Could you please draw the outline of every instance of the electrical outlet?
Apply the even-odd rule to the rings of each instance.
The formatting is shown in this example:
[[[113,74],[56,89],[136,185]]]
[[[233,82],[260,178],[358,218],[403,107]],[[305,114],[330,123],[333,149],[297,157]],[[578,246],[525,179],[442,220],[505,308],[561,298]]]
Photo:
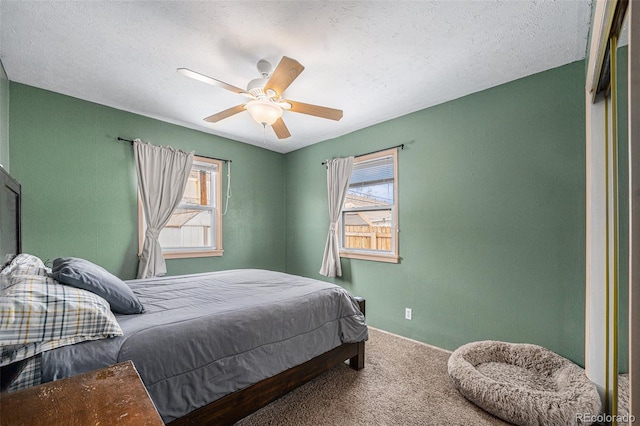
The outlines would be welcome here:
[[[405,319],[408,320],[412,320],[412,309],[410,308],[405,308]]]

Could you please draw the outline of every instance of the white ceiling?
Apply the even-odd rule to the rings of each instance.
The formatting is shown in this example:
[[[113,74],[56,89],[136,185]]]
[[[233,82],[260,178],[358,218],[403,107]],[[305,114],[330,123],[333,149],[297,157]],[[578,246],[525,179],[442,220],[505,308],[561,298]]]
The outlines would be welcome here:
[[[25,1],[1,1],[0,6],[0,57],[10,80],[147,116],[284,153],[516,79],[585,58],[591,11],[591,0],[353,1]],[[264,58],[275,66],[283,55],[297,59],[306,68],[284,93],[288,99],[345,110],[340,122],[285,111],[283,118],[293,136],[279,141],[272,130],[254,122],[246,111],[214,124],[205,123],[202,118],[247,101],[243,96],[184,77],[176,72],[177,67],[186,67],[241,88],[259,75],[255,63]],[[145,138],[143,134],[125,136]]]

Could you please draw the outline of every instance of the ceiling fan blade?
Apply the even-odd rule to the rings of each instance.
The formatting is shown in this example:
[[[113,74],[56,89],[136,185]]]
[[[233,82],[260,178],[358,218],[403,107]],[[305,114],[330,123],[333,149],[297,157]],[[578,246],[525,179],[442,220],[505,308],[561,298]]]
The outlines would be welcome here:
[[[276,97],[281,95],[298,76],[304,69],[304,66],[294,59],[284,56],[279,63],[264,87],[265,94],[268,90],[272,90],[276,92]]]
[[[289,131],[281,117],[277,120],[271,125],[276,135],[279,139],[284,139],[290,137],[291,135]]]
[[[291,106],[290,111],[319,117],[333,120],[338,121],[343,117],[343,110],[336,109],[298,102],[287,100],[282,102],[289,103]]]
[[[238,105],[205,118],[204,121],[215,123],[245,110],[245,106],[243,103],[242,105]]]
[[[214,85],[239,94],[249,94],[245,90],[221,81],[205,75],[199,73],[186,68],[178,68],[177,71],[181,74],[199,81],[209,84]]]

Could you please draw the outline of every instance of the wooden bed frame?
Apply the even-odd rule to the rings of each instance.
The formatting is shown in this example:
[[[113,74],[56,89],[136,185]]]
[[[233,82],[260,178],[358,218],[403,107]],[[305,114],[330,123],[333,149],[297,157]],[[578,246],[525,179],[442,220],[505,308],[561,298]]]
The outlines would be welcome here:
[[[188,414],[171,422],[170,425],[200,425],[205,424],[230,425],[245,417],[348,359],[351,368],[358,370],[364,368],[365,350],[365,342],[343,344],[304,363],[241,390],[235,392],[195,410]],[[21,186],[0,166],[0,208],[2,212],[2,230],[14,229],[16,233],[9,242],[3,237],[0,242],[2,255],[21,253]],[[2,386],[6,388],[22,369],[24,362],[19,362],[1,368]],[[365,315],[365,299],[356,297],[361,311]]]
[[[237,391],[207,405],[195,410],[188,414],[171,422],[171,426],[212,424],[219,425],[231,425],[236,422],[283,396],[289,392],[345,361],[349,359],[349,366],[356,370],[364,369],[365,349],[365,342],[343,344],[304,363],[241,390]],[[361,312],[365,315],[365,299],[356,296]]]

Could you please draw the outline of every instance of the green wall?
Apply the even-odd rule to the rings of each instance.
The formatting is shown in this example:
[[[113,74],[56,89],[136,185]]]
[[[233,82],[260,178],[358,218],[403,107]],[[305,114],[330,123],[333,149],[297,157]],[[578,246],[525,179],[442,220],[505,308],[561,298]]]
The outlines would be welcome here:
[[[365,153],[402,143],[407,147],[399,153],[400,246],[401,264],[342,259],[344,277],[332,280],[366,299],[369,325],[452,350],[469,341],[491,339],[541,344],[583,365],[584,359],[585,265],[585,181],[584,62],[576,62],[405,116],[287,154],[286,159],[286,263],[288,272],[323,279],[319,272],[328,225],[325,168],[319,164],[327,158]],[[404,307],[413,307],[413,321],[404,320]]]
[[[10,171],[9,142],[9,81],[1,61],[0,62],[0,164],[8,171]]]
[[[63,256],[79,256],[94,261],[122,278],[134,278],[137,270],[137,185],[131,144],[115,141],[118,136],[129,138],[137,137],[157,145],[169,145],[205,155],[232,160],[232,194],[227,215],[223,219],[223,246],[225,253],[223,257],[180,260],[168,260],[167,265],[169,275],[226,269],[251,267],[284,270],[284,155],[267,150],[107,107],[12,82],[10,86],[11,173],[23,185],[23,250],[48,260]]]

